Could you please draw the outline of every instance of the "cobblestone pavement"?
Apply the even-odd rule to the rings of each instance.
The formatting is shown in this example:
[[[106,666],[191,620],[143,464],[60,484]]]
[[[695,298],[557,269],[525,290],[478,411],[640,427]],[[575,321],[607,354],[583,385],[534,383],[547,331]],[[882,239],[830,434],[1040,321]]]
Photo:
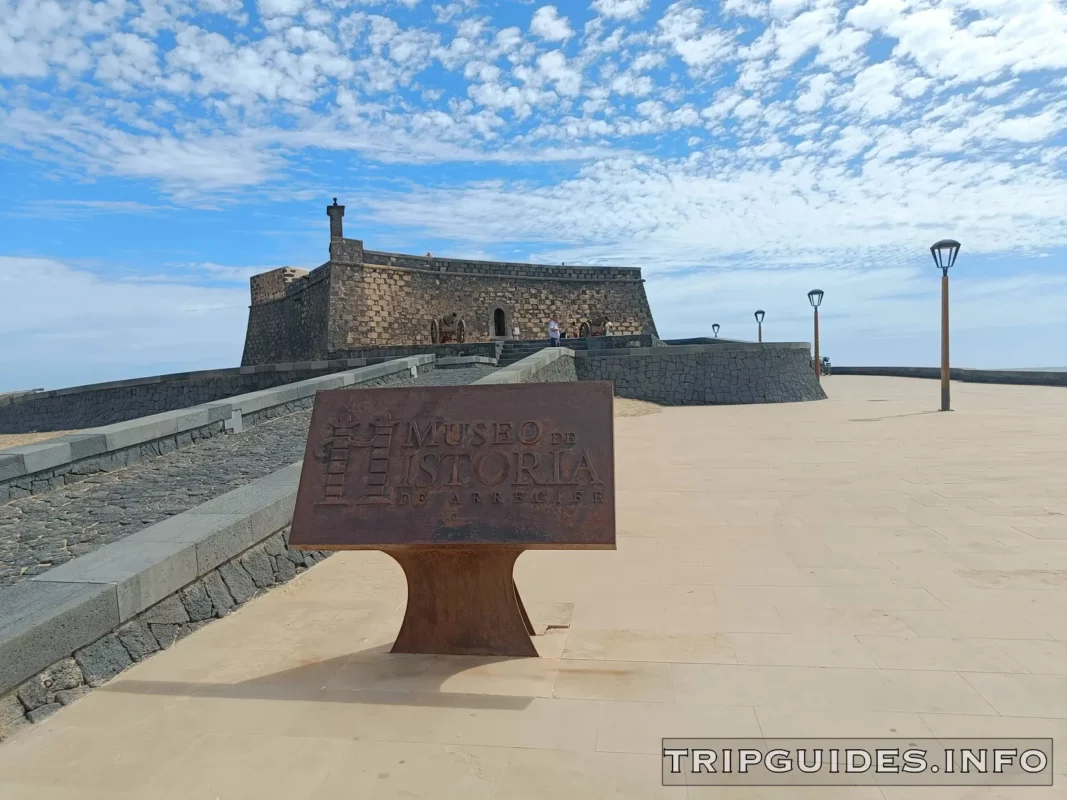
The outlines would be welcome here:
[[[119,471],[104,473],[49,493],[35,495],[0,506],[0,586],[11,585],[246,484],[302,458],[311,414],[310,408],[248,429],[243,434],[214,437],[198,444]],[[400,386],[468,384],[493,371],[489,366],[436,370],[392,385]]]

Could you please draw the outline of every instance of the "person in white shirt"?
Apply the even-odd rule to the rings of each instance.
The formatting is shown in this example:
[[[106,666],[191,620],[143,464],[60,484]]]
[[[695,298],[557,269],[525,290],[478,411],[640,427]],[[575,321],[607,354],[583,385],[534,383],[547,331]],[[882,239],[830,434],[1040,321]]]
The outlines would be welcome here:
[[[551,317],[549,325],[549,332],[550,346],[555,347],[560,347],[560,327],[557,316],[554,313]]]

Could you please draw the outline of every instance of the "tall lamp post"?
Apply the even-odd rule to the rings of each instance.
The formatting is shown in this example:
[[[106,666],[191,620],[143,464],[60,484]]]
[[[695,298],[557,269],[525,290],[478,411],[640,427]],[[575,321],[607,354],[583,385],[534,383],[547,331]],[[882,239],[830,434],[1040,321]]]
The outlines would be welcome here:
[[[720,329],[720,324],[716,323],[712,325],[713,332],[715,338],[718,338],[718,334]]]
[[[941,347],[941,411],[950,411],[950,369],[949,346],[949,286],[948,271],[954,264],[961,246],[958,241],[946,239],[937,242],[929,248],[937,266],[942,272],[942,308]]]
[[[762,344],[762,324],[765,314],[764,310],[757,310],[754,314],[756,320],[758,324],[758,341]]]
[[[808,292],[808,298],[814,310],[814,370],[817,381],[821,381],[821,367],[819,337],[819,307],[823,299],[824,293],[822,290],[816,289]]]

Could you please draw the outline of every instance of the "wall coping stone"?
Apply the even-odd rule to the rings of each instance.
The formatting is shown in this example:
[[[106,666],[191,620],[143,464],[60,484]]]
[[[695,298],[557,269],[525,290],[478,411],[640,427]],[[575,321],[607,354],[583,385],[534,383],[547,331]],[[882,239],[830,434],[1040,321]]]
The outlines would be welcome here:
[[[334,258],[331,262],[343,266],[356,266],[362,268],[421,274],[428,274],[436,276],[463,277],[487,280],[495,280],[506,279],[520,281],[583,283],[645,283],[644,279],[639,276],[640,268],[613,267],[593,268],[584,268],[589,269],[617,270],[632,269],[638,272],[638,277],[615,277],[590,275],[586,277],[575,277],[559,275],[532,275],[516,273],[484,273],[450,269],[446,270],[403,266],[398,264],[384,264],[364,262],[352,262]],[[541,267],[543,265],[523,265]],[[555,269],[570,269],[557,267]]]
[[[595,358],[617,356],[660,356],[683,355],[697,353],[720,353],[724,351],[749,351],[806,349],[810,351],[811,347],[809,343],[801,342],[781,342],[759,343],[732,342],[724,345],[666,345],[659,347],[623,348],[586,351],[578,351],[573,354],[579,358]]]
[[[749,340],[737,340],[724,337],[691,337],[689,338],[662,340],[663,344],[672,346],[696,344],[706,344],[710,345],[729,344],[735,343],[739,344],[744,343],[754,343]],[[756,341],[755,344],[760,344]]]
[[[0,590],[0,696],[60,659],[99,639],[125,622],[290,525],[302,463],[297,462],[267,476],[13,586]]]
[[[481,385],[523,383],[528,379],[560,358],[564,357],[575,358],[575,351],[562,347],[547,347],[475,381],[471,385]]]
[[[33,444],[0,450],[0,481],[22,478],[85,458],[142,444],[208,425],[213,422],[226,421],[312,396],[319,390],[345,387],[431,364],[435,358],[432,354],[403,357],[364,367],[365,359],[351,359],[361,365],[357,368],[334,373],[190,407],[147,416],[99,427]],[[301,365],[270,365],[273,369],[293,368]]]
[[[14,404],[25,401],[35,401],[45,398],[99,390],[163,383],[226,377],[239,375],[290,371],[317,370],[343,366],[351,369],[366,365],[366,359],[355,358],[351,359],[334,359],[327,361],[307,361],[183,372],[68,387],[50,390],[37,390],[0,394],[0,405]]]
[[[440,272],[442,266],[453,264],[468,264],[491,268],[518,270],[528,269],[541,270],[556,273],[579,272],[592,275],[605,274],[613,271],[641,278],[641,267],[614,265],[564,265],[520,262],[494,261],[444,256],[425,256],[363,249],[363,263],[368,266],[376,266],[393,267],[389,260],[402,259],[424,265],[420,271]],[[459,274],[450,270],[448,274]],[[484,273],[470,273],[479,276]]]
[[[0,591],[0,696],[33,675],[83,646],[105,635],[119,625],[116,586],[105,584],[35,582],[31,580],[22,582]]]
[[[1032,370],[992,370],[961,368],[950,368],[950,379],[954,381],[1014,385],[1028,385],[1067,386],[1067,372]],[[857,375],[935,379],[940,379],[940,367],[846,367],[832,366],[832,375]]]

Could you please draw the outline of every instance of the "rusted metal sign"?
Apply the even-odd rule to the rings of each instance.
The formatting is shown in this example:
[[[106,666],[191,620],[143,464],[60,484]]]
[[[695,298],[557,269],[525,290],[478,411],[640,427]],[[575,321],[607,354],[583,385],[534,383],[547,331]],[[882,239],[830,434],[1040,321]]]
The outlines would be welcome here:
[[[302,549],[396,549],[410,546],[509,545],[524,549],[615,548],[615,531],[612,390],[610,381],[539,384],[330,390],[317,393],[293,520],[290,545]]]

